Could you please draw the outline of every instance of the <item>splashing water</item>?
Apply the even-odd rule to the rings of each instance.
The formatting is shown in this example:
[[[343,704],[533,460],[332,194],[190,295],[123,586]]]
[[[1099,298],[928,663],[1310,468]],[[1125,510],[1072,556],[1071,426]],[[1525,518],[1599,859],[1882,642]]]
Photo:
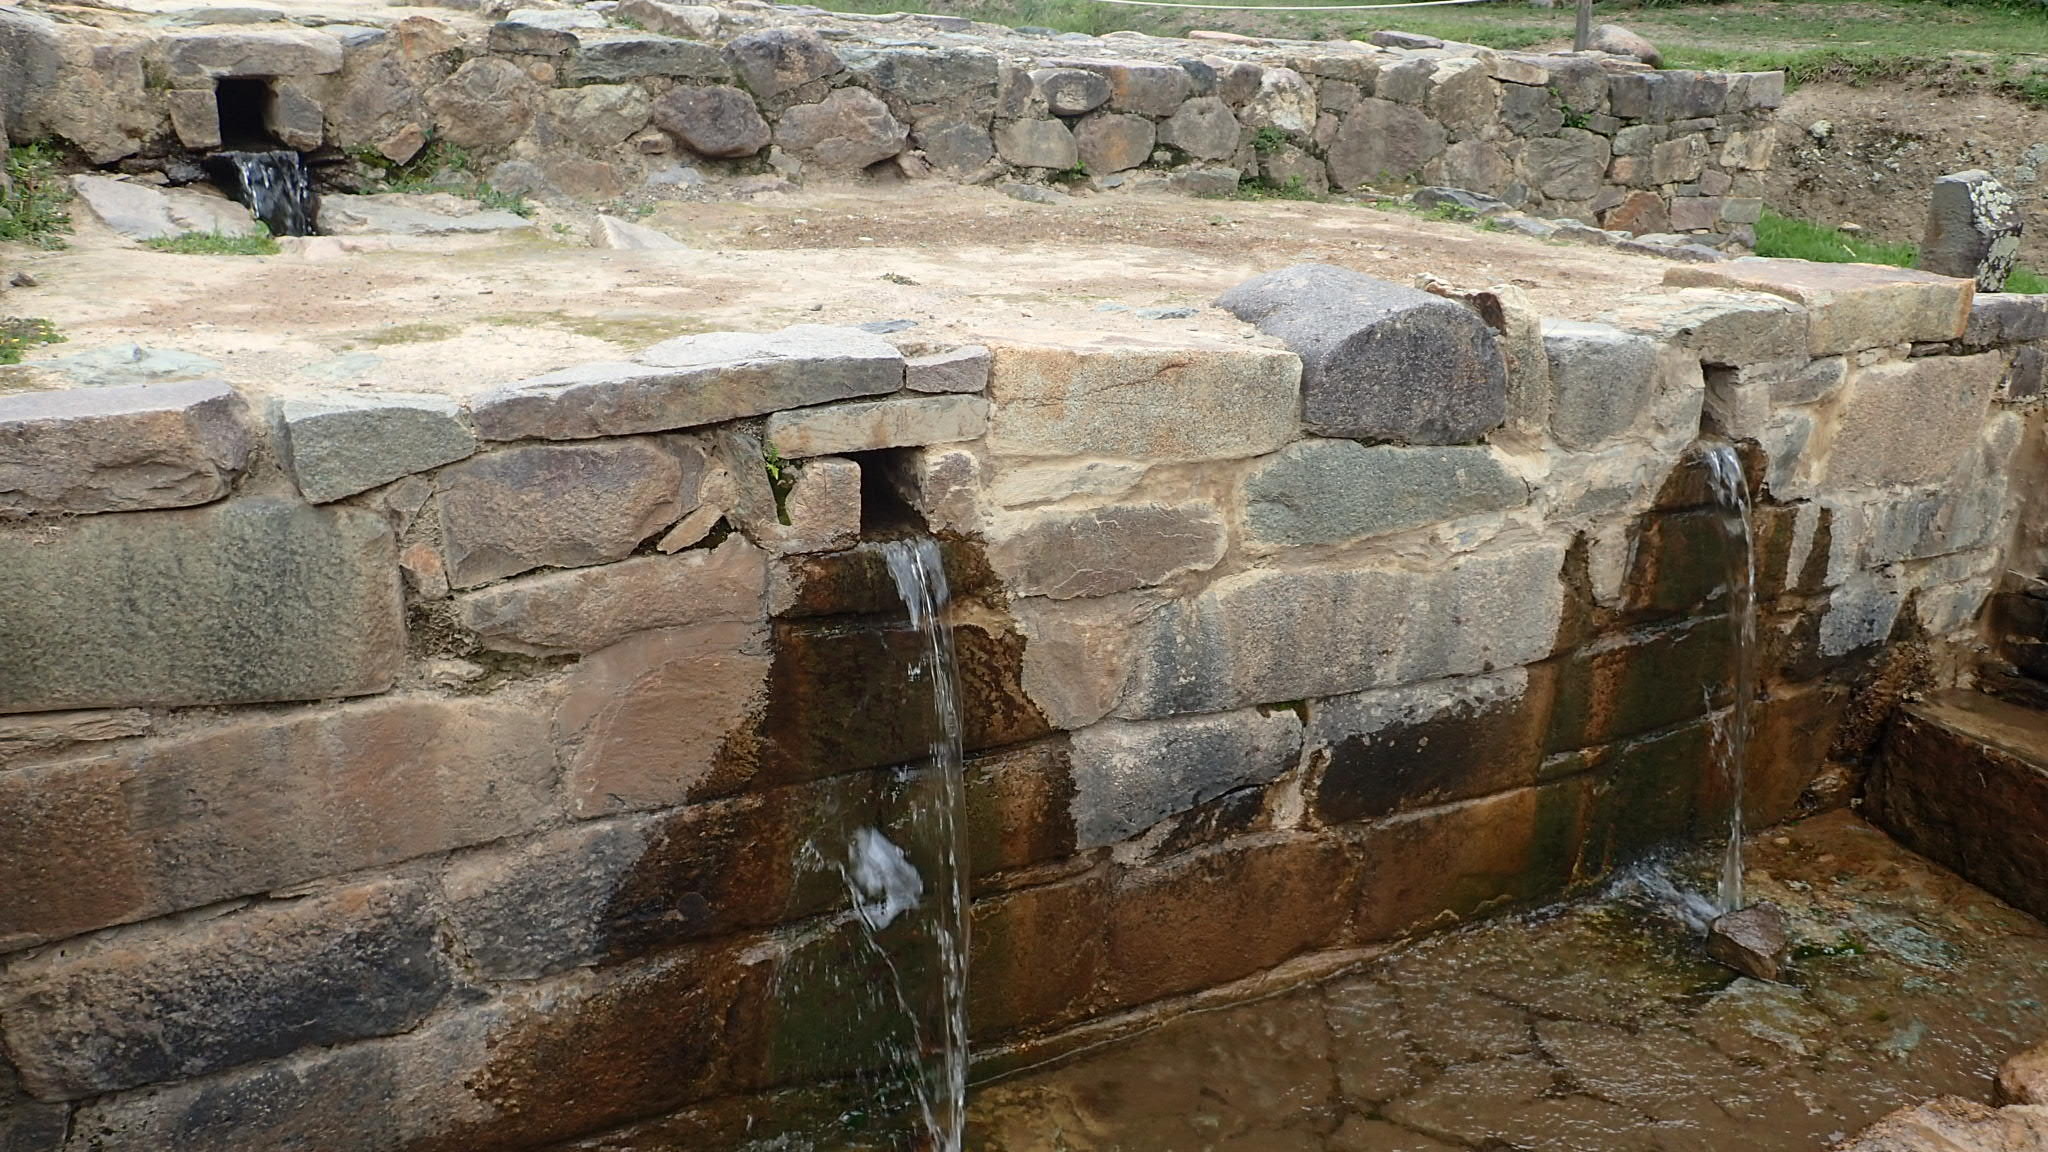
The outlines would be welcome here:
[[[316,210],[310,177],[301,154],[287,149],[260,152],[224,151],[209,154],[204,162],[214,181],[267,225],[273,235],[305,236],[314,234]]]
[[[1710,485],[1730,547],[1727,551],[1727,578],[1731,627],[1734,631],[1734,701],[1721,735],[1721,766],[1731,794],[1728,838],[1720,871],[1717,904],[1722,913],[1735,911],[1743,905],[1742,836],[1745,763],[1751,730],[1757,658],[1757,615],[1755,605],[1755,551],[1750,495],[1741,462],[1733,446],[1723,441],[1704,444]]]

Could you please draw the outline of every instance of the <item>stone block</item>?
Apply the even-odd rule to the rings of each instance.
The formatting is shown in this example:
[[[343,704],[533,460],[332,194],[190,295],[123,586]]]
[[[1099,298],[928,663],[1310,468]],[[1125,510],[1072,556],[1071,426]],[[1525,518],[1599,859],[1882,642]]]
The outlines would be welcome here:
[[[1550,433],[1564,448],[1586,450],[1630,431],[1646,412],[1656,382],[1658,355],[1653,339],[1608,325],[1565,321],[1544,321],[1543,333],[1552,387]]]
[[[1073,856],[1076,847],[1071,805],[1074,793],[1068,737],[1060,735],[1030,743],[991,750],[969,758],[964,771],[964,814],[970,870],[974,879]]]
[[[1142,116],[1125,113],[1101,112],[1082,118],[1073,129],[1081,165],[1091,174],[1103,176],[1135,168],[1149,161],[1154,144],[1156,132],[1152,121]]]
[[[1103,996],[1109,1006],[1131,1006],[1224,983],[1273,968],[1293,956],[1336,944],[1349,914],[1355,882],[1340,847],[1325,838],[1294,834],[1239,840],[1182,854],[1152,867],[1125,871],[1110,894],[1108,926],[1109,953]]]
[[[1690,133],[1652,145],[1649,154],[1648,182],[1652,184],[1688,183],[1697,180],[1705,169],[1709,152],[1704,134]]]
[[[963,177],[978,172],[996,156],[993,140],[987,128],[977,123],[935,121],[928,119],[914,124],[911,137],[912,146],[924,152],[926,159],[939,170]]]
[[[1020,678],[1021,689],[1054,729],[1079,729],[1104,718],[1117,706],[1128,677],[1131,636],[1150,627],[1158,606],[1139,596],[1114,598],[1063,602],[1034,598],[1012,601],[1011,611],[1026,640]]]
[[[539,655],[585,654],[603,649],[637,632],[725,620],[763,619],[767,556],[742,538],[733,537],[713,550],[693,550],[670,556],[644,556],[590,569],[540,574],[461,594],[455,601],[462,624],[477,634],[479,643],[487,649]]]
[[[244,28],[240,29],[174,33],[163,40],[164,64],[174,78],[283,77],[322,75],[341,71],[343,60],[342,44],[335,37],[309,29]]]
[[[1453,444],[1475,440],[1502,423],[1506,415],[1506,366],[1493,332],[1474,312],[1449,300],[1331,266],[1299,265],[1248,280],[1220,296],[1217,305],[1283,341],[1302,358],[1302,421],[1312,431],[1332,436],[1423,444]]]
[[[1835,434],[1820,468],[1819,483],[1831,489],[1934,482],[1948,475],[1977,443],[1989,405],[2004,373],[2003,358],[1994,352],[1962,357],[1933,357],[1881,363],[1851,371],[1839,404]]]
[[[1687,289],[1626,300],[1599,318],[1632,331],[1652,334],[1662,341],[1695,352],[1703,363],[1735,366],[1808,359],[1809,339],[1807,313],[1800,306],[1777,296],[1762,293]]]
[[[1500,115],[1501,85],[1493,80],[1486,62],[1469,56],[1438,60],[1430,76],[1424,106],[1430,116],[1460,136],[1470,135],[1497,121]]]
[[[1721,224],[1724,202],[1721,198],[1709,197],[1687,197],[1682,196],[1671,199],[1671,228],[1675,231],[1709,231]]]
[[[2037,399],[2044,391],[2044,382],[2048,382],[2048,357],[2038,345],[2026,345],[2015,351],[2010,372],[2001,390],[2000,399],[2013,404]]]
[[[0,394],[0,515],[73,514],[183,507],[210,502],[227,495],[251,453],[244,404],[234,389],[219,381],[195,380]]]
[[[1445,128],[1412,104],[1374,97],[1362,99],[1344,119],[1325,155],[1333,185],[1343,190],[1391,181],[1415,180],[1426,164],[1443,153],[1449,141]]]
[[[1636,737],[1701,718],[1713,707],[1727,704],[1731,691],[1732,627],[1726,616],[1691,618],[1670,626],[1645,630],[1574,652],[1558,666],[1545,751],[1553,753],[1584,749]],[[1636,571],[1669,586],[1690,583],[1692,592],[1710,592],[1703,580],[1682,572],[1676,581],[1655,569],[1672,558],[1668,550],[1663,553],[1658,559],[1636,565]],[[1652,594],[1638,594],[1639,610],[1648,610]],[[1721,555],[1710,555],[1705,564],[1717,568]],[[1664,594],[1664,600],[1699,599]],[[1672,684],[1687,686],[1674,692]]]
[[[1109,80],[1099,73],[1079,68],[1044,68],[1031,70],[1029,76],[1039,98],[1043,99],[1049,112],[1057,116],[1078,116],[1096,110],[1110,99],[1111,91]]]
[[[929,396],[892,398],[815,407],[774,413],[767,422],[766,437],[770,447],[788,459],[975,440],[985,433],[988,421],[988,401],[976,396]]]
[[[0,1001],[6,1015],[5,1038],[27,1089],[42,1100],[64,1100],[200,1076],[298,1051],[410,1030],[441,1002],[453,981],[435,940],[438,928],[420,885],[380,880],[289,902],[263,904],[193,925],[153,926],[114,949],[56,951],[11,967]]]
[[[440,474],[437,501],[445,542],[450,583],[463,589],[541,567],[572,568],[612,562],[629,556],[639,544],[674,522],[694,499],[702,458],[692,453],[679,454],[656,440],[641,437],[588,444],[523,445],[489,453],[448,468]]]
[[[654,102],[650,115],[653,125],[699,155],[716,158],[737,158],[755,155],[769,144],[772,132],[751,96],[737,88],[722,85],[677,88]]]
[[[1865,810],[1873,821],[1909,846],[2033,916],[2048,915],[2048,854],[2039,838],[2014,833],[2048,817],[2048,743],[2044,743],[2039,712],[1977,693],[1951,690],[1903,707],[1893,720],[1866,789]]]
[[[1007,163],[1020,167],[1043,168],[1065,171],[1073,168],[1079,161],[1078,146],[1070,129],[1061,121],[1048,119],[1017,119],[997,124],[992,135],[997,155]]]
[[[1107,879],[1099,874],[980,898],[972,905],[971,938],[974,942],[976,978],[968,984],[970,1035],[977,1045],[1019,1032],[1070,1023],[1086,1013],[1105,966],[1107,946]]]
[[[1170,117],[1192,94],[1192,82],[1186,70],[1174,65],[1129,61],[1093,60],[1053,60],[1046,63],[1058,68],[1075,68],[1097,73],[1109,82],[1110,92],[1106,107],[1112,111],[1133,113],[1153,117]]]
[[[1709,265],[1674,265],[1665,271],[1666,286],[1728,288],[1777,295],[1805,307],[1809,318],[1810,354],[1822,356],[1913,341],[1954,341],[1963,335],[1971,311],[1972,287],[1969,282],[1913,270],[1858,264],[1820,264],[1797,260],[1750,258]]]
[[[1127,840],[1166,818],[1238,788],[1270,781],[1296,765],[1301,747],[1301,721],[1292,711],[1245,711],[1140,722],[1105,721],[1074,733],[1070,746],[1074,788],[1072,810],[1077,848],[1085,850]]]
[[[1297,357],[1278,349],[1236,346],[1152,348],[1136,345],[1077,348],[1007,345],[996,349],[990,379],[989,452],[998,457],[1099,457],[1155,463],[1244,458],[1272,452],[1299,435],[1301,369]]]
[[[594,40],[581,45],[564,70],[564,80],[570,84],[622,84],[655,77],[700,81],[721,81],[732,77],[732,69],[716,47],[693,40],[643,35]]]
[[[928,393],[981,393],[987,389],[992,354],[987,347],[980,345],[966,345],[943,352],[910,358],[905,364],[905,385],[910,391]]]
[[[206,88],[174,90],[166,95],[174,133],[187,149],[201,151],[219,148],[222,143],[216,95],[210,86]]]
[[[149,713],[139,709],[120,709],[28,714],[0,717],[0,766],[22,757],[63,749],[74,744],[117,739],[150,733],[154,725]]]
[[[244,499],[204,508],[0,530],[0,711],[35,711],[115,705],[183,705],[318,699],[378,692],[390,686],[403,660],[405,637],[392,532],[380,515],[359,509],[327,510],[267,499]]]
[[[815,325],[798,325],[768,334],[716,333],[676,338],[647,348],[634,362],[585,365],[489,390],[472,401],[473,420],[479,436],[487,440],[591,438],[713,424],[785,409],[895,391],[903,386],[903,358],[894,346],[877,336],[856,330]]]
[[[1245,571],[1217,581],[1190,602],[1152,615],[1134,638],[1133,673],[1117,715],[1143,718],[1344,694],[1372,688],[1531,663],[1550,654],[1563,619],[1564,543],[1537,541],[1470,552],[1425,572],[1393,567]],[[1406,606],[1393,614],[1385,606]]]
[[[37,843],[38,852],[1,855],[0,951],[527,832],[554,813],[555,763],[545,720],[530,704],[483,699],[393,697],[367,703],[267,716],[0,776],[0,833],[11,843]]]
[[[1607,138],[1582,129],[1566,128],[1551,137],[1541,137],[1528,142],[1524,163],[1529,185],[1547,197],[1559,200],[1582,200],[1598,195],[1611,157],[1611,145]]]
[[[1377,690],[1319,701],[1311,706],[1306,743],[1324,754],[1322,772],[1310,787],[1309,802],[1316,819],[1326,824],[1376,820],[1404,810],[1428,807],[1534,784],[1544,755],[1543,742],[1549,698],[1546,678],[1519,668],[1487,675]]]
[[[1258,551],[1341,543],[1524,505],[1528,499],[1528,485],[1506,468],[1500,457],[1487,447],[1415,448],[1391,446],[1364,447],[1352,441],[1311,439],[1299,442],[1260,462],[1243,480],[1244,518],[1247,543]]]
[[[775,125],[775,144],[812,165],[830,171],[850,173],[898,155],[908,142],[908,128],[895,118],[881,99],[862,88],[835,89],[819,103],[799,105],[785,110]]]
[[[2031,341],[2048,340],[2048,296],[2034,295],[1977,293],[1972,301],[1963,341],[1969,347],[1982,347]]]
[[[313,504],[326,503],[423,471],[466,458],[476,452],[477,438],[462,421],[459,403],[453,398],[434,395],[356,392],[280,399],[274,408],[285,462],[302,495]]]
[[[1926,226],[1918,251],[1917,267],[1942,275],[1974,280],[1978,292],[2001,293],[2017,259],[2023,222],[2014,193],[1985,171],[1974,169],[1937,178],[1931,195]]]
[[[1253,129],[1269,128],[1286,133],[1298,140],[1306,141],[1316,126],[1319,108],[1314,85],[1292,68],[1268,66],[1261,69],[1257,90],[1245,99],[1239,112],[1239,119]]]
[[[1720,112],[1728,91],[1728,74],[1678,70],[1616,73],[1609,79],[1609,97],[1612,114],[1625,119],[1649,120],[1661,123],[1714,116]]]
[[[326,125],[323,107],[314,94],[301,84],[272,80],[272,96],[263,111],[263,124],[269,134],[288,148],[300,151],[314,151],[324,142]]]
[[[758,533],[767,538],[768,546],[778,554],[829,551],[850,548],[859,538],[862,520],[862,494],[861,467],[856,461],[820,455],[806,460],[795,471],[790,492],[783,505],[788,523]]]
[[[851,74],[869,89],[910,107],[914,119],[923,119],[940,109],[985,123],[993,109],[1000,85],[1001,58],[988,48],[960,45],[939,47],[927,44],[849,49],[845,55]]]
[[[727,43],[725,53],[743,85],[756,96],[766,98],[779,96],[811,82],[841,72],[843,65],[828,43],[813,30],[800,27],[769,28],[740,36]]]
[[[1206,503],[1176,505],[1128,504],[1075,510],[1053,509],[1011,513],[995,519],[988,525],[988,560],[1013,595],[1065,599],[1100,596],[1160,584],[1180,574],[1211,569],[1223,556],[1228,535],[1220,512]]]
[[[1228,104],[1215,96],[1200,96],[1187,101],[1158,127],[1158,143],[1187,153],[1197,159],[1230,160],[1237,152],[1242,128]]]
[[[1502,87],[1501,121],[1514,134],[1527,137],[1546,136],[1563,126],[1563,113],[1556,97],[1548,87],[1514,83]]]

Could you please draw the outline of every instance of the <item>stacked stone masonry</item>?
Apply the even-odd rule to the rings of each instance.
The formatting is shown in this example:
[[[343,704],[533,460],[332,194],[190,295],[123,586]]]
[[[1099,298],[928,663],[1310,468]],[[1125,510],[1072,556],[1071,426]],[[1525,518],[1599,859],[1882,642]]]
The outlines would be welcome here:
[[[1466,189],[1544,216],[1576,218],[1635,234],[1740,234],[1758,218],[1783,74],[1662,71],[1604,54],[1531,55],[1405,36],[1365,42],[1170,40],[1137,35],[1034,34],[942,16],[863,16],[737,0],[717,6],[626,0],[605,13],[583,8],[516,9],[497,22],[412,15],[381,27],[321,22],[89,28],[14,9],[0,13],[0,108],[14,140],[60,139],[97,165],[192,174],[191,155],[221,146],[219,84],[258,81],[266,130],[341,183],[417,159],[431,141],[462,150],[497,187],[514,192],[601,200],[731,176],[739,188],[868,175],[981,182],[1086,178],[1099,188],[1153,184],[1214,196],[1248,183],[1329,192],[1417,183]]]
[[[2003,569],[2016,455],[2039,452],[2040,417],[2021,371],[2048,331],[2048,305],[1910,271],[1743,261],[1671,271],[1669,285],[1583,322],[1541,319],[1508,286],[1433,297],[1336,269],[1289,269],[1225,298],[1258,326],[1165,344],[905,346],[837,327],[701,335],[442,403],[402,393],[293,398],[255,412],[227,385],[151,385],[0,396],[0,1147],[42,1150],[642,1149],[732,1146],[825,1108],[811,1086],[850,1069],[837,1006],[787,994],[845,894],[791,867],[820,810],[858,806],[928,746],[876,529],[912,513],[940,536],[957,602],[973,887],[972,1031],[987,1069],[1051,1052],[1077,1027],[1569,891],[1664,843],[1720,833],[1733,798],[1711,766],[1716,724],[1732,701],[1724,535],[1697,446],[1705,430],[1738,442],[1755,492],[1764,667],[1744,810],[1760,826],[1826,800],[1827,765],[1860,761],[1898,653],[1959,661]],[[1135,75],[1082,70],[1145,116],[1168,103]],[[796,50],[771,57],[793,87],[827,65]],[[1083,103],[1105,87],[1070,76],[1044,90]],[[1422,421],[1389,377],[1437,404]]]

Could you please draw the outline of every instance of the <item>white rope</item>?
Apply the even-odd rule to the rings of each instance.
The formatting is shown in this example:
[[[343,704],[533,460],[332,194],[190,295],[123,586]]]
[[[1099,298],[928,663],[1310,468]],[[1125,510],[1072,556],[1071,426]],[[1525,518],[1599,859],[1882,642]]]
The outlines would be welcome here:
[[[1175,0],[1091,0],[1096,3],[1148,7],[1215,10],[1250,12],[1321,11],[1345,11],[1378,10],[1458,5],[1494,2],[1494,0],[1414,0],[1404,3],[1345,5],[1305,5],[1297,6],[1188,3]]]

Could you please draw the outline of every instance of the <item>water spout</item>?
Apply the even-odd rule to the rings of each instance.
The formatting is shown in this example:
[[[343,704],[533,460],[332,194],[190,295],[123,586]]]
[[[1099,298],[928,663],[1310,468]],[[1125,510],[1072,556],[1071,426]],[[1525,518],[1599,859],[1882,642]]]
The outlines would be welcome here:
[[[273,235],[306,236],[315,233],[316,204],[311,181],[301,153],[280,149],[267,151],[221,151],[206,156],[203,164],[215,183],[264,222]]]
[[[1730,821],[1718,884],[1717,905],[1724,914],[1743,907],[1743,876],[1742,857],[1744,780],[1754,701],[1757,655],[1755,544],[1750,494],[1740,458],[1731,443],[1714,441],[1704,444],[1711,493],[1719,510],[1729,546],[1726,553],[1729,620],[1734,640],[1733,702],[1719,741],[1721,775],[1729,787]]]

